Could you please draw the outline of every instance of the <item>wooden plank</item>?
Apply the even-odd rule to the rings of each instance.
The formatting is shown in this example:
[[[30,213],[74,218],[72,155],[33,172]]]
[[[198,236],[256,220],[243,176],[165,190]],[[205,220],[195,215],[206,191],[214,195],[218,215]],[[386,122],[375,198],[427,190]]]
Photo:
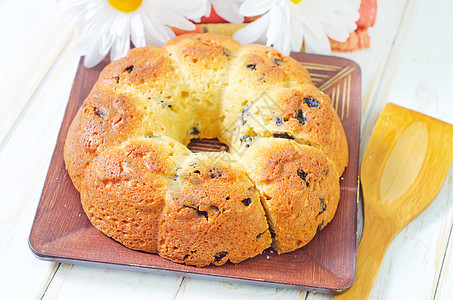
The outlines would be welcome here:
[[[442,32],[448,28],[453,28],[452,7],[451,1],[445,0],[439,0],[434,2],[426,3],[422,1],[410,1],[399,30],[398,37],[389,60],[388,66],[383,75],[383,80],[380,88],[381,92],[376,95],[375,100],[380,103],[390,101],[395,103],[431,116],[449,123],[453,123],[453,101],[451,101],[451,84],[453,80],[453,59],[451,52],[453,45],[453,39],[449,38],[449,34]]]
[[[0,255],[2,293],[2,297],[6,298],[27,299],[38,297],[47,286],[56,268],[56,264],[41,261],[34,257],[27,244],[29,234],[36,208],[50,161],[58,131],[65,108],[69,94],[78,59],[69,55],[70,49],[67,49],[65,55],[59,59],[57,64],[49,74],[39,92],[32,101],[29,109],[20,121],[10,139],[0,154],[0,164],[4,171],[0,173],[0,194],[2,201],[0,201],[0,234],[4,242],[0,244]],[[25,283],[28,288],[23,288]]]
[[[0,82],[0,90],[2,91],[0,117],[0,151],[10,135],[11,130],[15,127],[28,106],[27,106],[41,83],[72,34],[72,28],[65,25],[55,17],[56,3],[51,0],[43,1],[27,1],[26,6],[20,1],[9,1],[3,2],[0,12],[0,40],[3,46],[1,50],[0,63],[2,67],[2,74]]]
[[[333,298],[333,296],[325,294],[315,293],[309,293],[305,299],[303,300],[329,300]]]
[[[45,293],[43,299],[119,299],[173,299],[182,281],[182,277],[161,275],[133,271],[117,270],[67,264],[62,263],[51,283]]]
[[[353,60],[361,66],[362,80],[362,124],[366,124],[368,120],[367,116],[367,112],[373,108],[374,101],[374,96],[377,92],[378,86],[392,50],[394,41],[398,34],[399,28],[399,24],[404,13],[408,0],[400,1],[379,0],[378,5],[378,14],[376,22],[374,26],[368,29],[371,39],[371,44],[369,49],[342,53],[337,51],[331,54]]]
[[[453,81],[453,72],[447,67],[453,65],[452,58],[445,52],[453,47],[453,41],[438,33],[442,29],[453,27],[453,20],[451,16],[451,1],[439,1],[427,3],[416,1],[408,4],[394,47],[375,94],[372,98],[373,106],[368,115],[364,130],[364,138],[362,143],[366,143],[367,137],[374,125],[376,119],[387,100],[395,103],[452,123],[450,92],[450,86]],[[451,206],[452,192],[444,187],[439,195],[427,211],[411,223],[392,243],[385,257],[370,297],[374,299],[429,299],[434,296],[453,220]]]
[[[262,287],[244,284],[237,284],[226,282],[221,282],[213,280],[208,280],[189,278],[185,277],[183,282],[174,300],[193,300],[214,299],[219,300],[242,299],[279,300],[304,299],[307,292],[289,289],[284,289],[269,287]]]
[[[2,272],[2,296],[27,299],[37,296],[46,286],[55,266],[50,263],[40,261],[34,257],[27,244],[28,237],[46,173],[66,103],[63,99],[67,98],[71,84],[65,81],[72,77],[75,71],[76,61],[69,59],[64,59],[48,79],[46,86],[39,94],[17,127],[9,142],[0,154],[0,164],[5,171],[0,173],[0,195],[4,201],[0,201],[0,234],[5,242],[0,245],[0,264],[6,272]],[[27,282],[27,289],[22,287],[24,281]]]
[[[376,81],[370,80],[374,86],[372,94],[364,96],[363,102],[371,103],[364,113],[363,111],[362,136],[362,151],[378,117],[385,104],[389,101],[426,114],[450,123],[453,123],[453,102],[447,99],[451,99],[449,86],[453,79],[453,72],[449,66],[453,65],[452,58],[447,52],[451,49],[453,40],[438,32],[445,28],[452,28],[452,18],[448,15],[451,9],[449,1],[441,0],[426,6],[420,6],[425,3],[420,1],[410,2],[405,10],[404,19],[401,24],[395,24],[398,29],[396,41],[382,39],[380,43],[393,44],[392,52],[388,61],[379,68],[386,68],[380,75],[381,80]],[[392,5],[396,5],[396,1],[383,0],[379,2],[379,10],[385,10],[385,14],[392,9]],[[386,22],[388,18],[379,18],[375,27],[379,26],[379,20]]]
[[[440,278],[439,278],[435,295],[435,299],[453,299],[453,236],[453,225],[451,226],[449,237],[449,241],[448,245],[442,265]],[[453,174],[447,182],[446,189],[448,189],[447,194],[451,195],[453,192]],[[453,206],[450,201],[449,208],[450,210]]]

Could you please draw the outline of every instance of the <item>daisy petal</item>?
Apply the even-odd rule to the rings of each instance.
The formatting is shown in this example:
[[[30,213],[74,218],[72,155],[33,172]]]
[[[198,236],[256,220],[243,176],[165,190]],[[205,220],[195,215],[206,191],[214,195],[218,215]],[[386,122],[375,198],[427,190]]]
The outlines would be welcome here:
[[[292,23],[290,28],[292,37],[291,40],[291,50],[296,52],[301,51],[303,43],[304,37],[303,27],[299,24],[294,22],[295,23]]]
[[[167,11],[164,15],[160,16],[160,20],[162,20],[164,24],[175,27],[185,30],[192,31],[190,30],[195,30],[195,25],[182,16],[171,11]]]
[[[328,24],[327,23],[324,27],[325,34],[332,39],[341,42],[345,42],[348,38],[350,34],[351,31],[347,29],[345,25],[343,24],[339,24],[335,26]]]
[[[112,46],[114,41],[114,37],[106,34],[102,36],[99,47],[98,52],[105,57],[108,53],[110,50]]]
[[[324,35],[318,30],[313,26],[314,27],[308,27],[307,25],[307,29],[305,32],[305,49],[307,53],[315,53],[320,54],[327,55],[331,53],[331,48],[330,43],[326,35]]]
[[[84,52],[85,56],[84,61],[84,66],[88,68],[90,68],[96,65],[104,59],[105,55],[103,55],[98,51],[98,47],[99,41],[95,39],[91,39],[93,40],[87,42],[85,48]]]
[[[276,5],[279,0],[246,0],[241,6],[239,11],[241,15],[248,16],[256,16],[264,14],[274,6]]]
[[[285,19],[284,12],[282,7],[275,7],[270,10],[269,10],[268,14],[270,19],[270,24],[272,24],[275,26],[268,26],[268,28],[266,34],[267,42],[266,44],[267,46],[279,44],[280,45],[282,44],[282,40],[284,36],[284,28],[282,28],[284,24],[283,20]]]
[[[162,1],[158,1],[160,7],[166,11],[171,11],[186,18],[193,20],[202,17],[206,12],[206,5],[207,0],[189,0],[191,1],[183,0],[166,0]]]
[[[166,26],[160,23],[156,19],[152,18],[148,18],[143,20],[146,33],[145,34],[146,45],[154,45],[161,46],[170,39],[175,36],[174,32]]]
[[[235,32],[236,33],[232,36],[243,45],[252,43],[257,42],[263,43],[263,38],[265,38],[265,32],[269,25],[270,19],[268,14],[266,14],[261,17]]]
[[[136,14],[132,16],[130,25],[131,27],[131,40],[135,47],[142,47],[146,46],[144,27],[142,20],[142,16],[138,15],[140,14]]]
[[[227,21],[231,23],[240,24],[238,23],[243,23],[244,19],[244,17],[239,13],[239,9],[241,5],[242,0],[232,0],[228,1],[222,0],[213,0],[213,6],[218,15]]]
[[[130,49],[130,44],[128,39],[124,38],[118,38],[113,45],[111,49],[110,55],[111,61],[115,61],[125,56],[126,56]]]

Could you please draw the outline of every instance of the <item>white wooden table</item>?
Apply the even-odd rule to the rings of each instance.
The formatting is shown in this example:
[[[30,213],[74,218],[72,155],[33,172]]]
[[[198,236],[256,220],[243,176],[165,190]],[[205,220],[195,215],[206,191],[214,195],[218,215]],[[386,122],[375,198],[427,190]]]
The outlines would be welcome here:
[[[73,49],[77,41],[74,30],[55,16],[56,4],[53,0],[30,1],[0,0],[0,239],[0,299],[65,299],[70,298],[91,299],[114,298],[159,299],[326,299],[330,296],[287,289],[279,289],[188,278],[46,262],[34,257],[28,246],[28,237],[79,60]],[[453,4],[452,0],[410,1],[379,0],[377,23],[371,30],[371,49],[336,55],[349,58],[361,65],[362,77],[362,153],[378,116],[387,101],[394,102],[453,124],[453,34]],[[442,190],[431,206],[398,235],[388,250],[373,288],[371,299],[453,299],[453,173],[451,170]]]

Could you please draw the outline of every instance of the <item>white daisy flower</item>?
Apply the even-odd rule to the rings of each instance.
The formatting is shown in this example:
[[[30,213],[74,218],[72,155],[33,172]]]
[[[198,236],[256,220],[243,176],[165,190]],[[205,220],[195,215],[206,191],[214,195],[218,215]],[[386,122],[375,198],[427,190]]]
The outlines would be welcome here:
[[[222,18],[227,21],[231,23],[243,23],[245,17],[239,13],[239,9],[241,5],[245,0],[205,0],[204,8],[205,6],[205,12],[203,16],[208,17],[211,15],[211,8],[213,7],[216,13]],[[192,19],[196,22],[200,22],[200,18]]]
[[[322,54],[329,54],[331,50],[329,38],[343,43],[356,28],[356,22],[359,18],[360,0],[345,0],[341,1],[333,0],[245,0],[240,9],[240,13],[245,16],[253,16],[262,15],[260,18],[235,33],[233,37],[243,44],[248,44],[258,42],[274,47],[284,54],[289,55],[291,51],[300,51],[304,42],[306,52]]]
[[[97,65],[110,52],[110,57],[113,61],[125,56],[130,49],[131,41],[136,48],[148,45],[154,45],[161,46],[175,35],[169,26],[175,27],[185,30],[195,30],[195,25],[186,19],[200,18],[205,11],[203,5],[205,0],[193,0],[189,1],[183,0],[117,0],[61,0],[61,7],[66,17],[75,24],[81,38],[79,45],[82,55],[85,55],[84,65],[89,68]]]

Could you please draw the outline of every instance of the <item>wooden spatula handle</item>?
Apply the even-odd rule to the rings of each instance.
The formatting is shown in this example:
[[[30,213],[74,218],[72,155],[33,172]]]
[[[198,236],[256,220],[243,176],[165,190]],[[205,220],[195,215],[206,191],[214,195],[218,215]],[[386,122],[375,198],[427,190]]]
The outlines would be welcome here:
[[[427,208],[439,192],[448,173],[453,159],[453,126],[446,123],[396,105],[388,103],[382,112],[370,138],[362,160],[361,171],[361,179],[364,203],[364,228],[361,241],[357,253],[357,265],[355,282],[349,290],[335,298],[340,299],[368,299],[385,253],[389,245],[396,235],[416,217]]]
[[[382,260],[388,247],[395,236],[394,231],[384,230],[389,227],[383,224],[386,221],[374,216],[367,216],[367,220],[365,222],[361,241],[358,248],[357,261],[357,268],[355,282],[349,290],[342,294],[335,297],[335,299],[368,299],[370,293],[374,284],[375,279],[379,271]]]

